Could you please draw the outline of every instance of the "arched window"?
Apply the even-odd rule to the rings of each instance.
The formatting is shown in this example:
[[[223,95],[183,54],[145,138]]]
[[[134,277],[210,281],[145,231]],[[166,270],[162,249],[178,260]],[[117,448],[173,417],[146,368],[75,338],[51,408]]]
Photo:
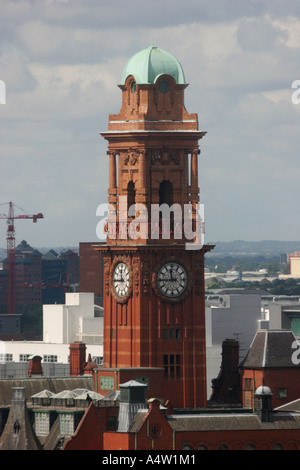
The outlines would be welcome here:
[[[133,181],[129,181],[128,185],[127,186],[127,209],[129,210],[130,207],[135,204],[135,193],[136,193],[135,189],[135,185]]]
[[[165,180],[160,183],[159,192],[159,205],[164,204],[164,203],[169,205],[170,207],[173,203],[173,185],[169,180]]]
[[[160,183],[159,192],[159,206],[166,204],[170,208],[173,204],[173,184],[168,180],[164,180]],[[174,215],[173,211],[168,213],[167,219],[164,218],[162,209],[159,214],[159,221],[161,233],[165,232],[170,234],[170,238],[174,236]]]
[[[220,444],[218,448],[218,450],[228,450],[228,448],[226,444]]]

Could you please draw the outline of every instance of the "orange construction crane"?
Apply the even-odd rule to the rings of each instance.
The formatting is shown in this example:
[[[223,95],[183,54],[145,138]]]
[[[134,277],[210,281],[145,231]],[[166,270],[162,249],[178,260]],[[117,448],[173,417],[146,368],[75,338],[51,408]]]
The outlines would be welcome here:
[[[7,219],[7,267],[8,271],[7,284],[7,313],[15,314],[15,297],[14,293],[15,281],[15,233],[14,220],[27,219],[32,219],[35,224],[37,219],[44,218],[43,214],[39,213],[32,215],[27,214],[20,208],[18,208],[25,213],[20,215],[14,215],[14,206],[18,207],[14,203],[10,202],[8,203],[4,203],[9,205],[9,210],[8,214],[0,214],[0,219]]]

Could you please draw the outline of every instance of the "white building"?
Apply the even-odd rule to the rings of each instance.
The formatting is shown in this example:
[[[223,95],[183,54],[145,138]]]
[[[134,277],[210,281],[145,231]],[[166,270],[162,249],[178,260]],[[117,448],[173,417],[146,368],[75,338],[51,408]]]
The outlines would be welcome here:
[[[239,341],[240,345],[240,360],[242,360],[246,354],[258,328],[260,327],[259,321],[261,320],[261,297],[260,293],[251,293],[241,290],[240,293],[224,293],[220,292],[216,295],[207,296],[206,303],[206,343],[207,365],[207,393],[209,399],[211,392],[211,380],[217,377],[220,370],[221,362],[222,344],[225,339],[235,339]]]
[[[43,305],[43,342],[48,343],[69,344],[77,341],[81,341],[89,345],[102,345],[103,339],[103,308],[94,304],[94,294],[90,293],[66,293],[66,303],[63,305]]]
[[[37,355],[42,357],[42,365],[44,376],[69,376],[69,345],[76,341],[80,341],[86,344],[86,358],[90,354],[93,361],[96,361],[99,365],[102,363],[103,351],[103,308],[94,304],[94,293],[66,293],[65,301],[65,305],[43,305],[43,341],[0,341],[0,378],[14,378],[27,376],[28,370],[28,358],[33,355]]]

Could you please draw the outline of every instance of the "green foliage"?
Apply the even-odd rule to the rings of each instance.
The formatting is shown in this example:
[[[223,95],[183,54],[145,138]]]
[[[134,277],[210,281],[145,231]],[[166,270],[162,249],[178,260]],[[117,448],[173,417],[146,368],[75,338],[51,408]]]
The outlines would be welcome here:
[[[205,260],[205,266],[209,268],[211,272],[222,273],[226,272],[229,270],[252,271],[257,271],[261,269],[266,269],[271,272],[278,272],[284,269],[290,269],[284,264],[279,264],[279,256],[270,257],[266,257],[262,255],[256,256],[248,256],[244,257],[240,256],[229,256],[207,257]]]
[[[278,256],[268,257],[262,255],[254,256],[243,256],[245,257],[230,256],[224,255],[226,256],[210,257],[206,257],[205,264],[211,273],[225,273],[231,270],[242,271],[258,271],[265,268],[267,272],[266,276],[277,276],[279,273],[284,274],[289,274],[290,269],[288,264],[280,264]],[[267,291],[273,295],[300,295],[300,280],[292,278],[284,280],[285,279],[276,279],[271,282],[267,280],[259,281],[254,280],[251,282],[240,280],[236,280],[232,282],[226,282],[215,277],[214,277],[206,287],[207,290],[211,289],[211,290],[223,288],[239,288],[263,290]]]

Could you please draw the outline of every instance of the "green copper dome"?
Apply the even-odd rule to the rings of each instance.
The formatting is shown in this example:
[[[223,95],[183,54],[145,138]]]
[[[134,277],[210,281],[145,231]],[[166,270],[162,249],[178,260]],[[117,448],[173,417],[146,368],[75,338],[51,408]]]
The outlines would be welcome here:
[[[137,53],[131,57],[124,68],[121,81],[121,85],[125,84],[126,79],[129,75],[133,75],[137,84],[154,84],[159,76],[163,74],[167,74],[173,77],[177,84],[186,84],[182,67],[178,60],[171,54],[153,45]]]

